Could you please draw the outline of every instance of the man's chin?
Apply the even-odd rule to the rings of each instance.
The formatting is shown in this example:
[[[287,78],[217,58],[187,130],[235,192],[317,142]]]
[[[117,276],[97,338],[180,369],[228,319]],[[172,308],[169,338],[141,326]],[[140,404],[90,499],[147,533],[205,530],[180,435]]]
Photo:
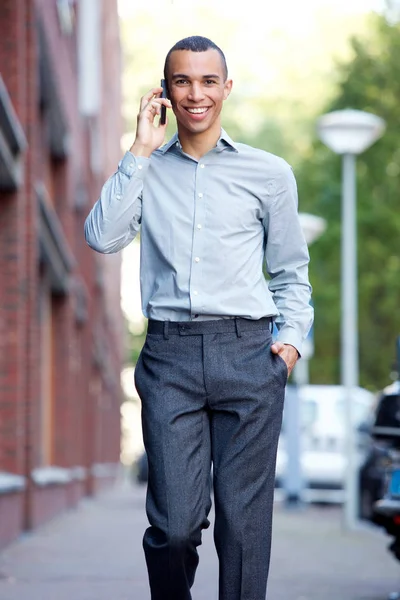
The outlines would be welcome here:
[[[204,121],[202,122],[189,122],[185,120],[177,124],[179,125],[187,131],[191,133],[196,134],[203,133],[210,129],[212,125],[212,123]]]

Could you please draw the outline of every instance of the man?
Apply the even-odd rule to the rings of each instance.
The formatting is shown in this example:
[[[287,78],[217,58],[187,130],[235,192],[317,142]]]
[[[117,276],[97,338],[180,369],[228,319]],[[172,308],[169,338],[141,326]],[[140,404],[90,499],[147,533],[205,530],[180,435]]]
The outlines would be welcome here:
[[[143,541],[153,600],[190,600],[198,559],[197,550],[210,508],[210,468],[212,462],[215,506],[215,542],[220,564],[219,600],[265,600],[269,562],[275,466],[286,382],[312,322],[308,276],[308,253],[298,219],[296,186],[292,171],[283,159],[234,141],[221,129],[220,112],[232,89],[223,52],[210,40],[197,36],[179,41],[166,56],[165,73],[170,100],[161,98],[161,88],[154,88],[142,98],[135,141],[114,175],[104,185],[101,196],[88,217],[85,227],[87,243],[101,253],[117,252],[127,245],[141,228],[141,286],[143,313],[149,318],[147,338],[135,372],[136,385],[142,401],[143,434],[149,465],[147,512],[150,524]],[[176,117],[178,133],[161,149],[166,127],[154,124],[162,105],[172,109]],[[271,328],[274,320],[279,330],[278,340],[272,344]],[[263,263],[271,277],[268,284],[263,274]]]

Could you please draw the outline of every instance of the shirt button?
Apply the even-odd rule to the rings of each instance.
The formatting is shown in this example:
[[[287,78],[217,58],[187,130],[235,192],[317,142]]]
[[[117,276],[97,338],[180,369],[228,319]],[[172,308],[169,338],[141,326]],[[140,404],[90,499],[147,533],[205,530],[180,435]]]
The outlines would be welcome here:
[[[203,197],[203,193],[198,193],[198,197],[201,198]]]
[[[196,257],[195,260],[196,263],[200,262],[200,258],[198,257]]]
[[[204,166],[206,165],[202,164],[201,163],[200,168],[204,168],[203,169],[206,167]]]
[[[134,163],[131,162],[129,165],[130,168],[133,168],[134,167]]]
[[[122,196],[119,194],[117,194],[116,197],[117,200],[121,200]]]
[[[139,165],[138,168],[140,171],[142,169],[142,165]]]
[[[200,230],[202,227],[201,223],[200,225],[199,223],[197,226],[197,230],[198,228]]]
[[[198,291],[196,289],[193,293],[195,293],[193,294],[197,296],[198,295]]]

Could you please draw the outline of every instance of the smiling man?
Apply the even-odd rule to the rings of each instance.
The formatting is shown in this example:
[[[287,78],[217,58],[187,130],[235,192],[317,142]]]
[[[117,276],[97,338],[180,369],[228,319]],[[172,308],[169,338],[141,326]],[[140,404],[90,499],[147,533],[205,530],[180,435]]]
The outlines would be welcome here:
[[[223,52],[210,40],[197,36],[179,41],[168,53],[164,66],[170,99],[161,98],[161,88],[153,88],[141,100],[135,141],[120,163],[117,172],[105,183],[100,197],[86,220],[85,233],[88,244],[100,253],[118,252],[133,240],[141,226],[141,287],[143,314],[149,319],[147,338],[135,371],[136,386],[142,401],[143,434],[149,465],[147,512],[150,524],[143,539],[152,600],[191,600],[202,530],[209,526],[211,463],[213,467],[215,514],[215,542],[220,564],[219,600],[265,600],[269,564],[275,467],[286,381],[298,357],[313,318],[308,277],[308,252],[298,219],[296,182],[288,164],[277,156],[233,141],[221,127],[221,110],[232,89]],[[174,111],[178,132],[164,147],[165,127],[155,123],[163,104]],[[279,329],[278,340],[273,344],[271,333],[273,321]],[[262,270],[264,265],[271,278],[267,283]]]
[[[228,79],[225,58],[217,48],[210,48],[206,51],[194,52],[183,52],[178,50],[181,44],[178,43],[168,54],[166,60],[164,74],[170,90],[173,109],[177,119],[180,139],[187,136],[188,142],[193,139],[193,134],[202,134],[202,145],[206,140],[215,146],[215,136],[220,137],[221,130],[220,115],[224,101],[230,95],[233,81]],[[215,67],[211,72],[206,71],[211,67]],[[200,145],[198,151],[202,151]]]

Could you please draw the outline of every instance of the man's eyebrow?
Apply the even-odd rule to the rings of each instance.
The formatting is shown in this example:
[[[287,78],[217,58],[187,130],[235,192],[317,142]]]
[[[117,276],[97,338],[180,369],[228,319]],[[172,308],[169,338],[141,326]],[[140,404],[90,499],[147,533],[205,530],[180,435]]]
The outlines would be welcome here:
[[[180,73],[176,73],[172,75],[172,79],[190,79],[190,77],[188,75]],[[216,74],[208,74],[201,77],[204,79],[220,79],[220,76]]]

